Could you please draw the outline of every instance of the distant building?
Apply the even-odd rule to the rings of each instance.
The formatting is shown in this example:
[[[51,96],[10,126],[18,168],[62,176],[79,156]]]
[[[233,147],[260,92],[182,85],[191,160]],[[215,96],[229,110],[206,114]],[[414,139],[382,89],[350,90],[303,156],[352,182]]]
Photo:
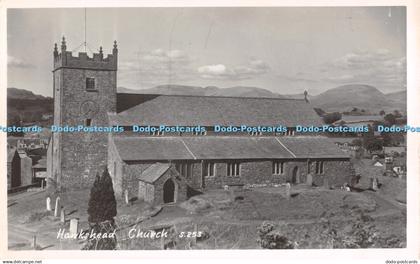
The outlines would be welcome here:
[[[32,159],[28,156],[24,150],[19,150],[15,148],[11,148],[8,152],[7,172],[8,178],[8,190],[18,187],[30,185],[32,184]]]
[[[33,183],[37,184],[37,186],[42,186],[46,187],[47,169],[47,162],[46,158],[43,158],[39,160],[38,161],[35,165],[32,166],[32,171]]]

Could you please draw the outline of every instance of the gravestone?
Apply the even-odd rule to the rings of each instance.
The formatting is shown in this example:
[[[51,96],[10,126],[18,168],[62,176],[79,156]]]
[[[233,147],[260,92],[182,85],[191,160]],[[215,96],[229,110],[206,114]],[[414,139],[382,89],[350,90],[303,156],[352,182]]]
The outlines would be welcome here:
[[[31,245],[33,249],[36,249],[37,247],[36,235],[33,235],[32,241],[32,245]]]
[[[78,231],[78,219],[74,218],[70,220],[70,235],[77,235]]]
[[[124,192],[124,196],[126,205],[130,204],[129,203],[128,195],[128,191],[127,188]]]
[[[63,208],[61,209],[60,218],[60,222],[65,223],[65,209]]]
[[[286,183],[286,198],[289,199],[291,195],[291,184],[290,183]]]
[[[373,178],[371,179],[372,183],[372,189],[376,191],[378,190],[378,183],[377,178]]]
[[[59,211],[61,207],[60,204],[60,197],[57,197],[56,200],[54,213],[54,217],[59,217]]]
[[[308,173],[307,175],[306,184],[310,186],[312,186],[313,181],[311,173]]]
[[[47,211],[51,211],[51,199],[52,198],[48,197],[46,199],[46,209]]]

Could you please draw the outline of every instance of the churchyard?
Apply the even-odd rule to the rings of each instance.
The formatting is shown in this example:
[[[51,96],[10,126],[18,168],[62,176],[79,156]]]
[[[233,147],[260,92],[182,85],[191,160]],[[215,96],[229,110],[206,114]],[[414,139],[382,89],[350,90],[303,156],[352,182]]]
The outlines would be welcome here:
[[[303,185],[292,185],[289,190],[287,185],[243,189],[236,188],[213,190],[193,197],[182,203],[152,207],[134,197],[117,197],[117,215],[115,219],[117,230],[117,249],[126,250],[157,249],[228,249],[261,248],[262,229],[286,238],[291,248],[343,248],[343,238],[347,233],[358,232],[355,236],[364,236],[381,237],[376,243],[368,243],[367,247],[404,247],[406,232],[406,209],[403,201],[396,201],[395,196],[402,190],[393,191],[395,186],[405,189],[405,181],[397,178],[384,177],[379,180],[381,187],[378,191],[369,190],[369,186],[364,186],[365,182],[361,181],[358,191],[349,192],[339,188],[333,190]],[[87,211],[90,189],[84,189],[62,193],[54,193],[47,191],[23,193],[9,196],[8,202],[9,248],[15,250],[35,249],[40,250],[81,249],[86,241],[79,239],[57,239],[59,231],[76,232],[89,229]],[[162,238],[143,237],[135,237],[138,231],[166,232],[167,236]],[[365,228],[367,233],[360,234]]]

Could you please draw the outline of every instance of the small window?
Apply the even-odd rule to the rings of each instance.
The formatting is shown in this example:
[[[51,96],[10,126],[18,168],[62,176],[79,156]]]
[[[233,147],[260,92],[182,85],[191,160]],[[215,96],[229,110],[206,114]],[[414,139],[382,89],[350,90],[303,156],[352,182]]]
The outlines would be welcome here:
[[[203,131],[197,131],[199,132],[195,131],[194,130],[193,135],[196,136],[203,136],[207,135],[207,131],[205,130]]]
[[[95,90],[95,78],[86,78],[86,90]]]
[[[155,136],[163,136],[164,135],[164,131],[156,130],[152,132],[150,132],[150,135]]]
[[[93,120],[89,119],[86,119],[85,124],[85,126],[89,127],[90,125],[91,127],[91,121]]]
[[[232,163],[228,163],[227,166],[227,176],[240,176],[240,163],[234,162]]]
[[[316,164],[316,174],[323,174],[324,172],[324,162],[322,161],[317,161]]]
[[[280,175],[284,174],[284,162],[276,161],[275,160],[272,164],[272,174],[275,175]]]
[[[211,162],[205,162],[203,163],[202,172],[203,176],[207,177],[211,177],[215,175],[215,163]]]
[[[260,131],[252,131],[248,133],[252,136],[261,136],[262,134],[262,132]]]

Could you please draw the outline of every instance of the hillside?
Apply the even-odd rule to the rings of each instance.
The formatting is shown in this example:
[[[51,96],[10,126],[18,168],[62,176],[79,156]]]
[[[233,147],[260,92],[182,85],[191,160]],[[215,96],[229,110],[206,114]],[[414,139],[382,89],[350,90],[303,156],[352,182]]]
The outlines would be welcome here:
[[[10,99],[25,99],[30,100],[41,99],[45,99],[48,98],[41,95],[37,95],[30,91],[24,89],[20,89],[12,87],[11,87],[7,89],[7,98]]]
[[[250,97],[260,97],[281,98],[282,96],[278,94],[272,92],[268,90],[256,87],[242,86],[238,86],[227,88],[221,88],[214,86],[201,87],[197,86],[175,85],[161,85],[148,89],[138,90],[130,89],[122,87],[118,87],[118,92],[125,93],[148,94],[154,94],[177,95],[189,95],[212,96],[227,96]]]
[[[372,86],[360,84],[352,84],[350,85],[345,85],[330,89],[318,95],[311,98],[311,101],[315,106],[327,111],[348,111],[355,107],[367,110],[375,113],[381,110],[390,111],[397,109],[406,113],[406,99],[401,99],[406,92],[397,92],[398,96],[392,94],[386,95],[384,94],[376,88]],[[400,98],[400,100],[394,100],[394,98]]]
[[[52,115],[53,111],[53,98],[35,94],[32,92],[27,90],[14,88],[7,88],[7,113],[8,125],[19,124],[21,120],[23,124],[34,123],[39,125],[43,125],[50,124],[52,120],[41,116],[46,115]]]
[[[393,92],[395,93],[390,93],[386,94],[387,99],[392,102],[393,105],[397,106],[401,109],[406,109],[407,107],[407,91],[403,90],[404,91]]]

